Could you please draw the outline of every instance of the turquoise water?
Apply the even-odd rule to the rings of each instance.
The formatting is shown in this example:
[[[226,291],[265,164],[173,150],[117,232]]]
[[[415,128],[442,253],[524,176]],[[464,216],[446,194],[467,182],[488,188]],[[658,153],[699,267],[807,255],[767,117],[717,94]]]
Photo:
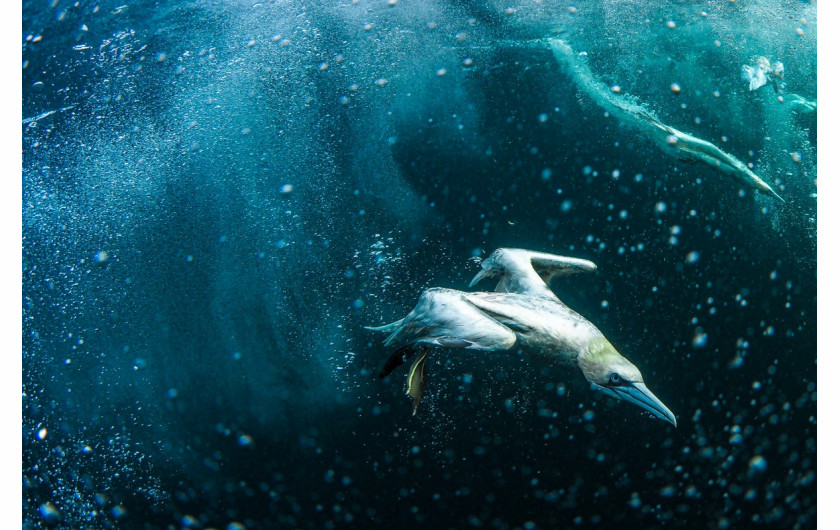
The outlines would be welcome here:
[[[23,3],[23,264],[23,528],[617,528],[813,528],[816,523],[816,2],[429,2],[349,0],[328,5],[311,2],[57,2]],[[555,280],[550,286],[566,304],[595,324],[643,373],[647,384],[677,417],[677,428],[591,390],[577,368],[532,363],[526,355],[434,349],[428,358],[428,385],[415,417],[404,388],[407,367],[376,377],[393,351],[368,327],[403,318],[427,286],[466,290],[480,259],[501,247],[518,247],[593,260],[598,272]]]

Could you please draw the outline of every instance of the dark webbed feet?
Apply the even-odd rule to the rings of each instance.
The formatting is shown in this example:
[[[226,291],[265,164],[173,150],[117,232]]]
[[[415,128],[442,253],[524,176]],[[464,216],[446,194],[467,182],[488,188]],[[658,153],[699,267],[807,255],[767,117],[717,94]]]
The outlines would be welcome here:
[[[423,348],[422,352],[412,365],[407,378],[407,385],[406,394],[413,398],[413,402],[412,415],[415,415],[427,381],[426,366],[426,360],[429,352],[429,348]]]
[[[380,372],[378,377],[383,378],[387,376],[394,370],[420,351],[420,355],[412,364],[407,377],[406,388],[406,395],[413,397],[413,405],[412,414],[415,415],[427,381],[426,368],[426,360],[430,349],[425,346],[419,346],[416,344],[409,344],[398,349],[388,360]]]
[[[390,374],[394,370],[420,350],[415,344],[410,344],[400,348],[393,354],[390,357],[382,369],[379,374],[379,378],[384,378]]]

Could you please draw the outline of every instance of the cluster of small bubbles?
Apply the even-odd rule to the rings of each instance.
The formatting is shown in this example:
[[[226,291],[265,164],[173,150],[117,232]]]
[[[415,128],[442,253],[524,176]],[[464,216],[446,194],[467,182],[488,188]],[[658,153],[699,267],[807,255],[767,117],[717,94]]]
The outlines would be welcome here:
[[[678,225],[673,225],[670,229],[670,233],[671,235],[669,239],[669,244],[675,247],[678,243],[678,239],[677,237],[681,232],[681,227]]]

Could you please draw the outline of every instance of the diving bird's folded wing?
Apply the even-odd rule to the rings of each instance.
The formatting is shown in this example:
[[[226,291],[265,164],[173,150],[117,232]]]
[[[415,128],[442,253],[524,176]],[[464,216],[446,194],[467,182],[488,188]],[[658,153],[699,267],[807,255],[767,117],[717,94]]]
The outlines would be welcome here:
[[[492,351],[507,350],[516,342],[516,333],[487,315],[466,299],[463,292],[441,288],[430,288],[422,293],[416,306],[404,319],[382,327],[369,329],[392,332],[384,344],[400,346],[419,344],[448,348]]]
[[[555,297],[547,285],[552,278],[587,271],[595,271],[596,265],[592,262],[587,260],[519,249],[499,248],[481,263],[482,270],[474,277],[470,284],[470,288],[483,279],[488,278],[501,277],[494,291]]]
[[[504,351],[513,347],[517,339],[513,331],[486,314],[469,301],[464,292],[441,288],[432,288],[424,291],[415,307],[405,318],[384,326],[366,328],[376,331],[391,332],[384,344],[400,346],[396,352],[392,354],[379,374],[379,378],[384,378],[409,358],[419,353],[408,374],[406,394],[413,398],[413,413],[416,413],[427,380],[426,363],[430,345],[453,349],[470,349],[488,351]]]

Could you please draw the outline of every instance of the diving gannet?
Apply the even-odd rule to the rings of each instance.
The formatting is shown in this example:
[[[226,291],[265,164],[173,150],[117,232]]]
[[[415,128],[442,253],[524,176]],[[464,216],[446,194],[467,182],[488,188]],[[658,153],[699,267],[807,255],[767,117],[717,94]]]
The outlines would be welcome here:
[[[778,200],[785,202],[772,188],[752,171],[749,166],[732,155],[725,152],[710,142],[693,136],[661,122],[652,111],[637,103],[634,98],[617,94],[596,78],[585,59],[579,54],[575,54],[570,45],[560,39],[548,39],[548,47],[573,80],[578,88],[600,106],[627,126],[638,130],[651,139],[664,152],[679,159],[689,161],[697,160],[725,174],[733,177],[749,187]],[[777,69],[784,67],[773,65]]]
[[[381,327],[369,327],[365,329],[391,333],[384,345],[398,347],[378,375],[384,378],[413,354],[420,353],[409,370],[406,394],[413,398],[413,411],[415,415],[427,380],[426,363],[431,347],[485,351],[514,352],[519,350],[535,359],[577,366],[593,388],[613,397],[628,401],[646,410],[656,417],[676,425],[675,416],[646,386],[639,370],[616,350],[595,325],[562,303],[546,284],[553,278],[597,269],[592,261],[518,249],[499,248],[481,262],[481,270],[470,283],[470,288],[483,279],[500,277],[494,292],[466,292],[444,288],[430,288],[423,291],[415,308],[403,319]]]

